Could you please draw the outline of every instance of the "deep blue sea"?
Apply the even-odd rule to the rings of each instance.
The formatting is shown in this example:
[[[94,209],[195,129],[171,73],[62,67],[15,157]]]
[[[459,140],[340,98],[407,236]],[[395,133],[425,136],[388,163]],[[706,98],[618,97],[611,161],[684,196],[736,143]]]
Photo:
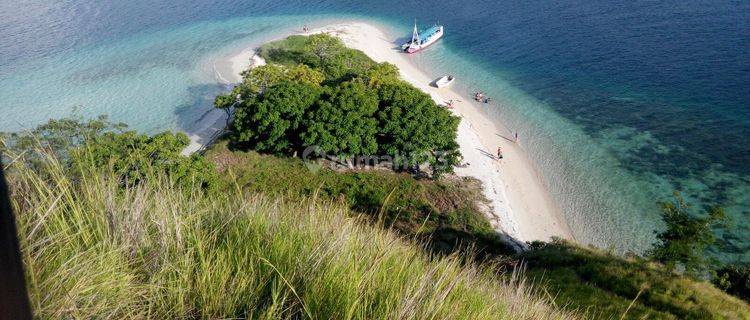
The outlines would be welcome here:
[[[483,90],[496,99],[487,112],[506,130],[517,132],[578,240],[610,249],[642,251],[654,240],[653,231],[663,227],[656,202],[670,199],[676,190],[697,209],[720,204],[732,217],[732,229],[721,233],[720,247],[711,251],[724,261],[750,261],[750,7],[750,1],[672,1],[550,0],[378,1],[289,1],[231,0],[215,1],[117,0],[0,0],[0,131],[28,129],[52,117],[105,114],[145,132],[188,128],[210,107],[213,96],[225,88],[217,78],[215,64],[235,52],[301,28],[345,20],[365,20],[380,26],[395,39],[408,34],[415,17],[421,24],[444,23],[447,36],[436,45],[411,58],[423,71],[436,75],[449,72],[457,75],[459,91]]]

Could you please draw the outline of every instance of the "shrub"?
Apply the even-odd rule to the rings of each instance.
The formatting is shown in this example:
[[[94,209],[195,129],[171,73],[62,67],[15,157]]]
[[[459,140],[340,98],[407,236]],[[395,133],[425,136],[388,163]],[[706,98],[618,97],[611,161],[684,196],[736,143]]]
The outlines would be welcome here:
[[[205,161],[200,155],[184,156],[180,153],[189,143],[188,137],[183,133],[164,132],[151,136],[126,130],[127,125],[110,123],[105,115],[93,120],[85,120],[78,118],[53,119],[29,132],[23,133],[5,133],[1,139],[3,156],[44,173],[43,165],[49,156],[55,156],[66,173],[82,179],[86,175],[79,170],[83,163],[89,163],[95,166],[111,168],[122,184],[136,184],[148,178],[148,172],[168,172],[173,180],[169,182],[185,186],[194,185],[206,190],[214,187],[216,176],[212,163]]]
[[[714,283],[718,287],[730,294],[734,295],[746,301],[750,301],[750,266],[746,265],[727,265],[717,270],[714,279]]]
[[[596,318],[648,319],[742,319],[750,317],[750,309],[747,304],[740,300],[725,294],[709,283],[677,274],[661,265],[642,258],[624,258],[593,248],[584,248],[562,241],[543,244],[537,243],[534,249],[520,255],[527,267],[527,274],[544,285],[555,299],[557,304],[575,310],[584,310],[590,308]]]
[[[711,261],[705,257],[706,249],[715,243],[715,236],[712,228],[719,226],[725,219],[724,211],[720,208],[712,208],[702,217],[696,217],[692,216],[688,205],[675,193],[675,200],[671,202],[665,202],[661,204],[663,217],[667,225],[667,229],[657,234],[658,243],[646,253],[651,258],[664,264],[671,269],[678,265],[683,268],[688,275],[697,276],[702,276],[709,270]]]

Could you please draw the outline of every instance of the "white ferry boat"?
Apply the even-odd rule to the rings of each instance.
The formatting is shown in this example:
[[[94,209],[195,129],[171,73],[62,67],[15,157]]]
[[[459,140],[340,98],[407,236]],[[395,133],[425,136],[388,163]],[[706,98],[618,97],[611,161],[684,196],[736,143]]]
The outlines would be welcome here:
[[[408,53],[414,53],[425,48],[430,45],[434,43],[443,36],[444,30],[442,25],[436,25],[420,32],[418,30],[415,22],[412,38],[410,41],[402,45],[403,50]]]

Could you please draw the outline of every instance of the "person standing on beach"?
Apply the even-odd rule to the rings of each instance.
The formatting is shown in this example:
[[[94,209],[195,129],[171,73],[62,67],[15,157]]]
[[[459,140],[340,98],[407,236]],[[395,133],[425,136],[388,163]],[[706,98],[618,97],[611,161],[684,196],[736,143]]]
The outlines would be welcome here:
[[[518,142],[518,133],[516,130],[514,134],[514,138],[516,145]]]
[[[497,152],[497,159],[499,160],[503,158],[502,153],[501,147],[498,147]]]

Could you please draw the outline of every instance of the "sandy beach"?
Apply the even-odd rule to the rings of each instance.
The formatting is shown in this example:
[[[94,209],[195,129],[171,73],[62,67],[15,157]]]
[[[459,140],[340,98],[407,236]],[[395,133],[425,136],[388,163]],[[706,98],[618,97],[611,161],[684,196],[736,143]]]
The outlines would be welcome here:
[[[456,101],[453,111],[461,120],[458,130],[458,141],[465,165],[456,169],[456,175],[475,177],[482,182],[485,194],[491,206],[486,213],[496,230],[523,242],[538,240],[548,241],[553,237],[572,239],[572,235],[559,210],[538,175],[531,161],[510,135],[496,126],[481,109],[483,105],[465,97],[448,88],[436,88],[429,85],[434,79],[415,67],[386,34],[373,25],[361,22],[348,22],[328,26],[314,30],[310,33],[324,32],[336,35],[348,46],[362,51],[377,62],[390,62],[398,67],[404,80],[426,92],[439,104],[452,100]],[[251,66],[264,63],[249,49],[230,59],[228,70],[220,72],[220,77],[236,83],[241,79],[239,73]],[[192,143],[185,153],[190,153],[201,149],[204,144],[210,141],[209,137],[216,132],[216,125],[224,125],[223,113],[219,116],[204,117],[205,127],[190,135]],[[498,147],[502,147],[503,159],[498,160],[495,155]]]
[[[182,152],[183,155],[188,155],[201,150],[210,143],[223,132],[226,126],[226,112],[212,108],[207,111],[198,119],[193,127],[183,129],[190,139],[190,143]],[[238,54],[231,57],[225,61],[217,62],[213,63],[217,80],[226,85],[229,90],[242,80],[241,72],[255,66],[265,65],[265,61],[255,54],[255,48],[245,48]]]

